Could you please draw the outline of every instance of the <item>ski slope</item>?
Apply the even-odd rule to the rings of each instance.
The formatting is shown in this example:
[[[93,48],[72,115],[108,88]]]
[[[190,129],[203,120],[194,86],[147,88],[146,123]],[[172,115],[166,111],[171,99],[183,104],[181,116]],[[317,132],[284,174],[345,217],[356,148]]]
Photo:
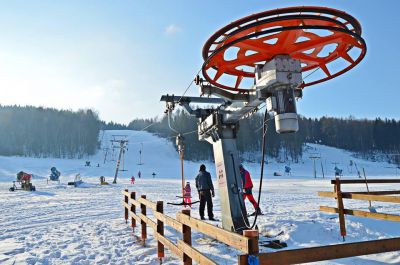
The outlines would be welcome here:
[[[100,134],[102,148],[110,147],[110,141],[113,134],[127,134],[129,141],[124,167],[129,171],[121,172],[117,185],[99,186],[99,176],[106,176],[107,182],[112,182],[116,164],[111,151],[107,156],[104,164],[105,153],[101,149],[96,155],[82,159],[63,159],[12,157],[0,157],[0,254],[0,264],[158,264],[156,253],[156,243],[150,235],[146,248],[142,247],[123,218],[121,189],[128,188],[146,196],[151,200],[175,201],[180,192],[180,164],[179,157],[171,142],[148,133],[135,131],[106,131]],[[333,205],[335,200],[327,198],[319,198],[316,192],[321,190],[332,191],[329,181],[332,177],[334,164],[343,169],[344,178],[356,178],[356,168],[348,166],[351,159],[356,163],[359,169],[364,168],[368,177],[396,177],[396,169],[387,163],[366,161],[353,158],[349,152],[324,146],[311,144],[299,164],[290,164],[292,171],[291,176],[273,177],[274,172],[284,173],[285,163],[278,163],[270,159],[266,169],[261,202],[261,207],[265,215],[259,217],[258,225],[261,232],[261,242],[268,236],[285,241],[288,245],[288,249],[341,243],[337,216],[319,212],[319,205]],[[396,223],[347,216],[347,242],[352,242],[400,236],[400,224]],[[194,234],[193,243],[201,251],[222,264],[233,264],[236,260],[236,251],[199,234]],[[400,253],[387,253],[323,262],[317,264],[400,264]],[[34,182],[37,192],[8,192],[16,173],[21,170],[35,174]],[[201,162],[185,162],[185,175],[192,184]],[[53,165],[62,173],[60,185],[53,183],[47,184],[46,179]],[[400,207],[394,207],[390,204],[373,203],[378,212],[399,213]],[[256,186],[258,186],[259,165],[255,163],[244,163],[252,175]],[[65,185],[79,172],[86,184],[77,188]],[[313,162],[309,156],[316,153],[322,157],[317,162],[317,180],[313,175]],[[345,206],[368,209],[368,202],[345,202]],[[180,261],[168,252],[163,264],[180,264]],[[181,208],[165,205],[165,213],[172,216]],[[214,201],[214,210],[216,217],[220,219],[218,191]],[[214,178],[215,170],[212,162],[204,162]],[[168,229],[166,233],[171,239],[180,236]],[[133,185],[129,184],[130,175],[135,175],[137,182]],[[192,215],[198,218],[198,205],[194,205]],[[139,161],[139,150],[142,150],[142,165],[138,165]],[[325,179],[322,178],[321,161],[325,171]],[[84,167],[85,161],[91,161],[91,167]],[[358,185],[356,189],[365,191],[364,185]],[[252,206],[247,202],[248,211],[253,211]],[[380,188],[393,189],[397,187],[380,186]],[[142,178],[136,176],[140,169]],[[272,251],[262,247],[260,251]],[[157,176],[152,177],[153,171]]]

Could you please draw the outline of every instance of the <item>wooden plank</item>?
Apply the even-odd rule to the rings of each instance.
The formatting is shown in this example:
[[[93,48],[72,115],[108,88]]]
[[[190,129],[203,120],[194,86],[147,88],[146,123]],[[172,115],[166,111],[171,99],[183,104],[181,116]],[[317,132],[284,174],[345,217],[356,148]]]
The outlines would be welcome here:
[[[362,194],[379,195],[393,195],[400,194],[400,190],[393,190],[389,191],[370,191],[369,193],[367,192],[345,192],[341,194],[343,194],[347,193],[358,194]]]
[[[181,213],[177,213],[177,220],[182,223],[187,225],[200,232],[209,236],[210,237],[222,242],[245,253],[249,253],[249,244],[250,239],[243,236],[223,229],[189,216],[184,215]]]
[[[391,196],[377,195],[373,195],[355,194],[349,193],[345,195],[343,193],[343,198],[352,199],[363,200],[374,201],[387,202],[396,203],[400,203],[400,196]]]
[[[182,233],[182,223],[181,223],[169,216],[156,212],[153,213],[153,214],[157,219],[161,221],[166,225],[173,228],[174,229],[179,232]]]
[[[130,212],[130,216],[134,219],[135,219],[137,223],[140,223],[141,221],[140,217],[135,214],[136,213]]]
[[[128,190],[123,190],[121,191],[122,195],[129,197],[130,195]]]
[[[130,209],[130,205],[127,203],[123,201],[122,203],[124,207],[124,208],[129,210]]]
[[[368,184],[373,183],[377,183],[381,184],[386,183],[400,183],[400,179],[368,179]],[[340,182],[342,184],[365,184],[365,180],[361,179],[341,179]],[[331,184],[336,184],[336,180],[331,180]]]
[[[318,194],[318,196],[323,197],[329,197],[336,198],[336,194],[337,193],[333,192],[319,191]]]
[[[344,209],[344,214],[356,216],[361,217],[376,219],[381,220],[391,221],[400,222],[400,216],[398,215],[387,214],[381,213],[374,213],[365,211],[357,210]],[[338,208],[324,206],[320,206],[320,210],[325,212],[332,213],[338,213]]]
[[[138,214],[138,217],[148,225],[154,230],[156,231],[157,229],[157,224],[147,216],[143,214]]]
[[[342,198],[351,199],[367,200],[389,202],[393,202],[397,203],[400,202],[400,197],[392,196],[387,196],[371,197],[371,199],[361,199],[364,198],[368,198],[368,196],[358,196],[361,195],[368,195],[368,193],[366,192],[342,192]],[[369,195],[373,196],[384,195],[389,195],[400,194],[400,191],[380,191],[376,192],[369,192]],[[323,197],[329,197],[336,198],[336,193],[332,192],[330,192],[320,191],[319,193],[318,191],[318,196]],[[395,198],[394,200],[390,198]]]
[[[167,238],[157,233],[153,236],[159,241],[172,252],[181,259],[183,258],[183,251],[178,248],[174,243]]]
[[[396,251],[400,251],[400,238],[393,238],[389,239],[386,239],[370,241],[351,243],[308,248],[265,253],[261,253],[257,255],[259,259],[259,263],[265,265],[277,265],[294,264],[336,259],[373,254]],[[241,258],[246,255],[239,255],[239,262]],[[244,261],[240,265],[246,264]]]
[[[155,211],[156,211],[157,206],[156,203],[150,201],[142,197],[143,198],[139,198],[138,201],[140,203],[145,205]]]
[[[140,206],[141,204],[137,201],[139,200],[130,199],[130,203],[134,205],[139,208],[142,206]]]
[[[199,264],[204,265],[217,265],[217,263],[212,260],[204,255],[188,244],[187,244],[181,240],[178,240],[177,243],[179,249],[180,249],[193,260]]]

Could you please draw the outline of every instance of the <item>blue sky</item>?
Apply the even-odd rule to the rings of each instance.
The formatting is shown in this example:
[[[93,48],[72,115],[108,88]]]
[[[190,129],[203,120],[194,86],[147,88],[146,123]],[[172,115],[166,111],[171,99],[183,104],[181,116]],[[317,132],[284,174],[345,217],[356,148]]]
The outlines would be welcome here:
[[[303,99],[298,102],[299,114],[311,117],[323,116],[373,118],[378,117],[400,118],[398,85],[400,55],[398,50],[400,35],[398,12],[400,5],[399,1],[256,1],[252,0],[242,1],[106,1],[4,1],[0,10],[0,85],[1,89],[0,104],[25,104],[69,109],[92,108],[98,111],[101,118],[126,123],[136,117],[154,117],[163,113],[164,105],[159,100],[162,93],[181,95],[202,64],[201,49],[205,42],[216,30],[233,21],[249,14],[281,7],[301,5],[321,5],[342,10],[356,17],[363,27],[363,36],[367,43],[368,49],[365,59],[355,68],[343,75],[325,83],[306,88]],[[198,89],[194,85],[187,94],[198,96]]]

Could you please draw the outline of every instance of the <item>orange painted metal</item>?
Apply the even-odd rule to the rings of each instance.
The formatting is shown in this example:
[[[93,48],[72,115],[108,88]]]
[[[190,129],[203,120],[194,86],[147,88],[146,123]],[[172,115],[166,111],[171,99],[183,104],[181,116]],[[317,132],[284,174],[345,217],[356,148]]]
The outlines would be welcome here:
[[[366,53],[366,45],[361,36],[361,27],[358,21],[353,17],[344,12],[335,9],[320,7],[290,7],[257,13],[233,22],[212,35],[203,48],[203,57],[205,61],[202,70],[203,75],[211,84],[224,89],[243,92],[248,90],[241,87],[241,83],[244,78],[254,78],[254,68],[256,64],[262,64],[278,55],[286,54],[302,62],[302,73],[320,69],[325,76],[320,76],[315,80],[302,84],[302,87],[313,85],[333,78],[351,69],[361,61]],[[338,59],[348,62],[342,66],[335,65]],[[223,76],[228,76],[232,80],[229,84]],[[229,51],[235,55],[228,59]],[[355,55],[352,50],[356,50]]]

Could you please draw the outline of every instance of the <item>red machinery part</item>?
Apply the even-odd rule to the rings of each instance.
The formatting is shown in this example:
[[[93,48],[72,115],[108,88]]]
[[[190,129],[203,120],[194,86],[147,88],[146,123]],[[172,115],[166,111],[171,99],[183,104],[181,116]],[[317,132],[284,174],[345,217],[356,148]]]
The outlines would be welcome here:
[[[21,179],[23,181],[30,181],[32,177],[32,175],[27,173],[24,173]]]
[[[358,21],[349,14],[335,9],[322,7],[288,7],[254,14],[231,23],[213,34],[203,47],[203,57],[205,61],[202,68],[202,73],[205,79],[213,85],[228,90],[244,92],[249,90],[240,86],[244,78],[254,78],[254,68],[256,64],[263,64],[277,55],[285,54],[301,61],[302,65],[302,73],[321,69],[325,76],[320,77],[307,83],[303,83],[302,88],[326,81],[342,74],[354,67],[363,59],[366,53],[366,45],[364,40],[361,36],[361,27]],[[332,73],[332,67],[339,58],[346,60],[347,65],[335,66],[340,69]],[[235,58],[226,58],[227,51],[233,48],[237,51]],[[234,78],[234,84],[228,84],[222,75],[227,75]],[[350,53],[356,49],[356,55]],[[216,72],[212,77],[211,71]]]

